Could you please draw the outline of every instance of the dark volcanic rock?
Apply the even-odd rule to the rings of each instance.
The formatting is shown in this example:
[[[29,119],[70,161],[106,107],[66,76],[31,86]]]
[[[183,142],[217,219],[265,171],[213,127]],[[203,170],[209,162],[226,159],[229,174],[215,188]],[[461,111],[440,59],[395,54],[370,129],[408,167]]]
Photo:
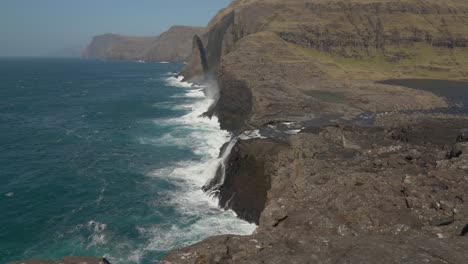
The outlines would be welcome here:
[[[251,222],[259,223],[260,215],[264,208],[267,201],[267,192],[270,188],[269,168],[272,168],[275,161],[275,156],[281,149],[282,144],[266,140],[253,139],[248,141],[240,140],[235,144],[225,164],[225,174],[221,170],[217,176],[225,179],[213,181],[206,189],[219,198],[219,203],[221,207],[234,210],[241,218]],[[221,181],[223,185],[216,185]],[[287,147],[285,143],[283,147]]]
[[[371,264],[380,263],[384,264],[391,263],[409,263],[413,264],[426,263],[464,263],[466,256],[463,238],[457,238],[450,244],[440,239],[430,239],[418,237],[386,237],[377,235],[357,237],[344,237],[337,235],[326,237],[316,237],[312,239],[305,240],[303,235],[294,234],[296,236],[284,236],[276,240],[264,236],[256,235],[250,237],[224,236],[207,239],[205,243],[196,244],[187,248],[171,252],[166,260],[161,261],[160,264],[189,263],[205,264],[212,263],[247,263],[251,264],[258,263],[280,264],[287,263],[356,263]]]
[[[214,180],[221,206],[233,209],[242,218],[259,223],[254,235],[244,237],[229,235],[211,238],[186,248],[172,251],[161,263],[463,263],[468,259],[468,242],[463,238],[467,234],[468,150],[465,137],[468,121],[466,117],[427,113],[433,109],[449,106],[448,101],[430,92],[374,82],[393,78],[468,79],[467,49],[468,29],[468,6],[466,1],[458,0],[436,1],[342,0],[237,0],[211,20],[205,34],[200,35],[191,60],[182,73],[186,78],[195,80],[207,72],[217,77],[220,90],[218,102],[211,113],[218,116],[222,127],[238,134],[246,130],[274,129],[276,124],[287,122],[305,125],[300,134],[272,139],[239,140],[227,160],[224,181]],[[370,116],[370,121],[359,125],[353,122],[357,116]],[[312,120],[325,120],[320,126],[310,124]]]
[[[468,241],[461,239],[468,221],[468,206],[466,202],[468,190],[468,155],[461,154],[449,159],[446,155],[450,149],[459,149],[463,154],[467,150],[466,143],[456,143],[456,132],[468,122],[463,116],[400,115],[400,126],[394,122],[398,115],[379,118],[379,127],[367,127],[340,125],[325,126],[317,133],[301,133],[290,138],[287,143],[261,139],[242,141],[231,152],[225,185],[220,187],[221,197],[230,200],[229,207],[250,221],[252,216],[245,211],[257,212],[258,206],[255,199],[262,202],[267,187],[265,207],[261,213],[257,230],[254,235],[245,237],[227,236],[212,238],[190,247],[171,252],[163,263],[410,263],[462,263],[468,256]],[[418,133],[421,137],[395,137],[395,131]],[[439,132],[433,134],[433,128],[437,128]]]
[[[303,121],[325,114],[338,114],[351,118],[362,113],[434,108],[447,106],[447,102],[429,93],[396,86],[378,85],[371,81],[393,78],[424,78],[433,77],[452,79],[468,79],[468,64],[462,59],[458,61],[450,54],[454,52],[464,59],[468,53],[466,46],[468,24],[460,22],[468,18],[466,1],[454,0],[442,2],[434,0],[423,1],[409,0],[405,1],[377,0],[368,1],[312,0],[303,1],[295,0],[252,0],[242,1],[238,0],[215,16],[208,26],[206,32],[197,39],[192,58],[181,74],[188,79],[195,80],[201,78],[205,71],[217,77],[220,84],[221,101],[213,113],[220,117],[221,126],[232,130],[258,128],[268,123],[280,121]],[[241,113],[236,116],[236,106],[240,106]],[[205,56],[199,56],[202,45]],[[201,63],[201,57],[206,58],[206,63]],[[433,18],[435,23],[426,23]]]
[[[220,89],[220,97],[217,103],[213,109],[213,112],[217,114],[221,121],[221,128],[231,131],[240,131],[246,126],[245,121],[250,117],[253,105],[252,98],[252,94],[246,82],[235,78],[227,72],[222,72],[219,84],[220,87],[235,87],[235,89]]]

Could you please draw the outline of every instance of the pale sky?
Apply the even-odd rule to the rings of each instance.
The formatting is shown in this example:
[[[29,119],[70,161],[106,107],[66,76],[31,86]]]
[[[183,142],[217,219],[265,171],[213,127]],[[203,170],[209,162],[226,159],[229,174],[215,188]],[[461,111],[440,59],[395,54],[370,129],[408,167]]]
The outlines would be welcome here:
[[[52,55],[63,49],[74,49],[83,48],[90,40],[92,36],[105,33],[115,33],[129,35],[153,36],[161,33],[173,25],[182,25],[205,26],[212,17],[222,8],[227,6],[231,1],[227,0],[0,0],[0,56],[45,56]]]

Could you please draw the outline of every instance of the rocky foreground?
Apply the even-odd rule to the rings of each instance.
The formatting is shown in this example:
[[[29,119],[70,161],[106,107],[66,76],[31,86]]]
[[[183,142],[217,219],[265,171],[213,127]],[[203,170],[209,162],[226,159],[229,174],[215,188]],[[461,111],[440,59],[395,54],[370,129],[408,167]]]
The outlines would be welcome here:
[[[396,114],[377,118],[378,126],[346,125],[339,124],[309,129],[284,141],[261,139],[239,141],[234,148],[229,159],[228,176],[222,189],[223,194],[229,194],[230,202],[226,205],[247,219],[260,222],[254,235],[243,237],[230,235],[212,238],[187,248],[171,252],[163,263],[465,263],[468,256],[468,216],[468,140],[462,133],[468,125],[468,118],[440,115],[400,115]]]
[[[467,263],[468,254],[468,157],[468,120],[466,116],[443,114],[438,109],[451,108],[451,102],[430,92],[380,84],[375,81],[403,78],[427,78],[449,80],[468,80],[468,43],[468,5],[467,1],[367,0],[338,1],[304,0],[238,0],[220,12],[210,23],[206,33],[195,38],[192,60],[182,72],[189,80],[199,80],[206,75],[216,76],[220,92],[218,102],[209,114],[218,115],[222,127],[238,135],[258,130],[262,137],[237,140],[225,164],[226,174],[219,174],[205,189],[219,196],[220,206],[234,210],[242,218],[259,225],[252,236],[229,235],[211,238],[186,248],[173,251],[160,263]]]

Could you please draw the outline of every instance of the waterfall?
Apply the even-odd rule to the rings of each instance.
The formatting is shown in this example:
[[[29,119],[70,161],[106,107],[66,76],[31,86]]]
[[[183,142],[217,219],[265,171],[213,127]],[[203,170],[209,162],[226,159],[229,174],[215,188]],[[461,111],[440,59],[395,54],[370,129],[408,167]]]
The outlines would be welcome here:
[[[220,191],[225,181],[226,177],[226,173],[228,161],[233,148],[240,140],[248,140],[258,138],[266,138],[257,130],[250,130],[244,132],[238,136],[233,138],[224,146],[223,145],[222,151],[218,159],[218,167],[215,176],[204,185],[202,189],[210,195],[216,197],[220,196]]]
[[[233,148],[238,141],[237,137],[232,138],[225,146],[222,151],[218,160],[218,167],[215,174],[213,178],[208,181],[203,188],[204,191],[208,193],[212,196],[217,197],[219,196],[220,190],[226,178],[226,172],[229,156]]]

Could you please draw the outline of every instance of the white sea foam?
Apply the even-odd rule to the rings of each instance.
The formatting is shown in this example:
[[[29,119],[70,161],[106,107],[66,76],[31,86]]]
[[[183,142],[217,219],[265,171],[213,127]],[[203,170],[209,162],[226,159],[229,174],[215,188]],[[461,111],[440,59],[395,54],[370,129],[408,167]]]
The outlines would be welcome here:
[[[148,238],[149,242],[144,249],[146,251],[165,251],[180,247],[186,246],[194,242],[192,240],[200,240],[208,236],[213,236],[225,234],[244,234],[246,229],[251,229],[251,225],[246,222],[242,222],[237,219],[235,214],[231,211],[227,211],[222,213],[204,217],[195,224],[184,227],[170,226],[164,227],[160,226],[146,229],[144,228],[138,228],[141,235]]]
[[[205,96],[203,89],[196,89],[188,91],[185,95],[186,97],[195,98],[204,98]]]
[[[57,234],[58,238],[71,237],[71,234],[86,234],[87,243],[87,247],[89,248],[97,246],[104,245],[107,243],[106,231],[107,225],[103,223],[94,220],[90,220],[84,224],[79,224],[75,226],[71,229],[63,233]],[[79,209],[73,212],[79,212],[82,208],[81,206]]]
[[[107,243],[106,242],[106,237],[104,233],[105,230],[107,226],[108,225],[95,221],[92,220],[87,223],[87,228],[90,233],[91,231],[91,235],[87,238],[90,242],[89,246],[94,246]]]
[[[164,82],[165,80],[170,86],[184,88],[190,88],[194,85],[192,83],[186,82],[183,81],[184,77],[182,76],[169,76],[171,77],[164,78]]]
[[[175,207],[182,218],[182,222],[184,217],[197,222],[186,225],[175,225],[146,227],[137,229],[143,237],[147,237],[148,241],[143,251],[153,251],[168,250],[193,243],[209,236],[224,234],[239,234],[244,235],[251,234],[257,226],[238,219],[233,211],[226,211],[218,207],[218,201],[203,192],[202,187],[215,176],[218,167],[227,158],[228,150],[221,158],[219,152],[221,147],[232,138],[229,132],[221,130],[217,117],[208,118],[203,115],[216,100],[206,96],[202,89],[194,89],[193,85],[182,81],[182,77],[170,77],[165,80],[170,86],[188,88],[184,96],[193,100],[190,106],[190,112],[178,118],[153,120],[160,126],[165,125],[170,126],[172,130],[168,133],[159,138],[148,139],[148,137],[139,141],[146,144],[171,145],[192,149],[200,160],[182,161],[165,168],[159,169],[150,173],[149,176],[168,180],[177,187],[177,191],[167,191],[168,203]],[[142,251],[138,250],[131,255],[136,258],[143,255]],[[199,92],[198,96],[192,96],[194,91]],[[246,136],[258,135],[254,133]],[[234,144],[231,142],[228,147]]]

